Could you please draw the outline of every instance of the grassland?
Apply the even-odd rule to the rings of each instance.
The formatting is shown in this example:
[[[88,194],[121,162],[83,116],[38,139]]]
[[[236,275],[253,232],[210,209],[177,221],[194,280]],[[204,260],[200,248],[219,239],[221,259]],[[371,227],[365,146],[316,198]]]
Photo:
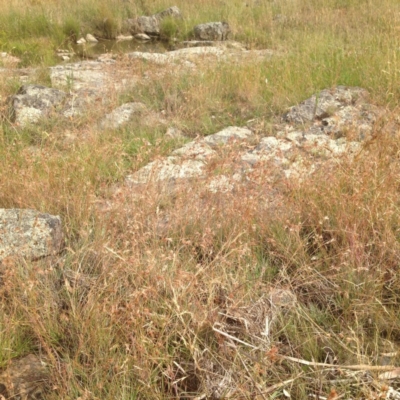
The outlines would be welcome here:
[[[201,72],[160,77],[145,66],[152,79],[127,92],[114,94],[110,107],[128,100],[143,101],[152,111],[166,110],[169,122],[191,137],[213,133],[229,125],[245,125],[249,119],[256,120],[259,135],[267,135],[276,115],[321,89],[338,85],[359,86],[370,91],[370,101],[387,109],[391,117],[377,125],[374,139],[356,159],[344,160],[336,170],[323,169],[301,183],[280,184],[280,206],[275,210],[264,205],[265,185],[233,194],[208,197],[194,195],[169,198],[154,189],[133,200],[111,197],[110,188],[149,160],[166,154],[181,142],[164,136],[165,125],[144,126],[139,118],[125,128],[98,134],[93,121],[104,111],[92,109],[82,119],[70,121],[48,120],[36,126],[21,129],[7,119],[5,101],[20,85],[12,72],[0,75],[0,97],[4,116],[0,128],[0,208],[33,208],[63,217],[66,239],[65,251],[56,259],[10,265],[2,279],[0,290],[0,366],[6,366],[10,359],[34,352],[48,362],[52,377],[45,399],[201,399],[205,389],[223,381],[220,398],[246,399],[315,398],[377,399],[388,398],[388,384],[377,379],[381,372],[367,367],[400,362],[400,212],[400,143],[397,136],[383,135],[383,126],[397,119],[400,96],[400,4],[395,0],[371,1],[367,0],[195,1],[155,1],[0,0],[0,49],[22,58],[22,66],[38,69],[31,82],[49,83],[46,67],[55,63],[54,49],[68,46],[77,35],[102,31],[106,18],[117,32],[124,18],[153,13],[177,4],[185,18],[174,31],[180,39],[188,36],[195,23],[224,19],[231,25],[234,38],[252,48],[270,48],[279,56],[263,61],[250,60],[243,64],[205,65]],[[292,291],[298,299],[294,306],[276,314],[268,336],[254,333],[266,320],[258,320],[255,307],[273,287]],[[99,199],[121,203],[112,212],[98,211]],[[160,213],[168,214],[170,222],[160,235]],[[215,331],[224,329],[240,343]],[[316,363],[337,364],[337,368],[324,367]],[[346,370],[348,365],[360,365],[354,370]],[[303,359],[317,364],[304,366]],[[66,135],[78,140],[65,141]]]

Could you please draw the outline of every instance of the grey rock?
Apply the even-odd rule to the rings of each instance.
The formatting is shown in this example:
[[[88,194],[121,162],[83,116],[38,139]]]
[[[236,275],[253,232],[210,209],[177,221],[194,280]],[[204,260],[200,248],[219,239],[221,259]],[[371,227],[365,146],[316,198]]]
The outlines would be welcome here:
[[[108,113],[100,123],[100,129],[116,129],[122,126],[127,123],[131,119],[134,114],[137,114],[146,110],[146,106],[142,103],[138,102],[134,102],[128,103],[122,105],[114,110],[109,114]]]
[[[137,29],[139,30],[139,33],[145,33],[148,35],[159,35],[160,33],[160,21],[157,17],[153,16],[140,16],[142,17],[138,17],[136,21],[137,25]]]
[[[43,398],[49,383],[49,379],[50,375],[46,363],[42,362],[39,357],[32,354],[30,354],[22,358],[13,360],[9,364],[0,374],[0,394],[2,398],[11,399],[26,399],[26,400]]]
[[[155,14],[154,15],[157,19],[162,20],[162,19],[167,17],[171,17],[179,19],[183,17],[182,16],[180,9],[176,6],[172,6],[165,10]]]
[[[238,141],[249,140],[253,135],[251,131],[245,128],[233,127],[229,127],[203,139],[193,141],[176,150],[168,157],[164,159],[155,161],[147,165],[135,173],[127,177],[127,184],[145,184],[151,182],[171,182],[180,181],[191,178],[200,178],[205,176],[205,167],[208,161],[217,155],[216,151],[212,148],[223,146]],[[211,183],[213,188],[220,187],[230,186],[223,178],[223,182],[217,181]]]
[[[320,120],[332,116],[338,109],[355,103],[366,96],[367,92],[363,89],[359,88],[349,88],[342,86],[340,86],[332,90],[324,90],[299,104],[298,106],[291,107],[285,116],[286,122],[301,123],[310,122],[316,120]]]
[[[40,119],[48,115],[57,108],[62,106],[67,96],[65,92],[55,89],[39,85],[23,85],[16,94],[10,98],[11,115],[11,119],[22,126],[27,124],[36,122]]]
[[[154,14],[150,16],[141,16],[135,19],[131,19],[125,20],[123,24],[126,29],[133,34],[142,33],[153,36],[160,36],[160,24],[161,20],[167,17],[182,18],[181,12],[178,7],[174,6],[161,12]]]
[[[0,209],[0,262],[6,258],[11,257],[23,257],[30,260],[34,260],[60,252],[63,241],[63,236],[60,217],[51,215],[28,209]]]
[[[231,30],[228,23],[224,22],[210,22],[208,23],[200,24],[194,27],[194,35],[197,40],[201,40],[212,41],[218,40],[220,41],[227,40]]]
[[[50,68],[50,78],[53,86],[65,87],[69,90],[76,91],[85,90],[102,91],[106,90],[109,86],[111,80],[111,71],[106,71],[106,66],[114,64],[116,62],[111,59],[102,59],[104,60],[90,61],[85,61],[55,66]]]
[[[236,140],[247,140],[251,138],[253,134],[250,129],[244,128],[236,127],[228,127],[219,132],[212,135],[207,136],[203,141],[211,146],[225,145]]]

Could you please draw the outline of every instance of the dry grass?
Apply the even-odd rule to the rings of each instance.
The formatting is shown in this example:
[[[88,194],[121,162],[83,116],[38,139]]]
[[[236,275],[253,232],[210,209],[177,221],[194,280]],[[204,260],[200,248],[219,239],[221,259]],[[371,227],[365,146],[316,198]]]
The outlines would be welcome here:
[[[323,169],[299,183],[281,181],[273,185],[260,178],[258,184],[238,186],[236,193],[210,194],[201,183],[170,197],[151,186],[131,197],[122,190],[116,194],[110,189],[149,160],[164,155],[182,142],[164,137],[165,125],[145,126],[140,119],[131,122],[126,129],[99,133],[93,123],[104,110],[92,109],[79,122],[51,119],[35,127],[20,129],[4,119],[0,127],[0,207],[36,208],[62,217],[66,236],[65,251],[53,259],[9,265],[0,289],[0,363],[31,352],[40,353],[50,364],[51,380],[45,399],[176,399],[231,398],[235,399],[304,398],[314,394],[315,398],[386,398],[389,388],[378,379],[380,372],[365,366],[398,365],[400,350],[399,211],[400,151],[398,137],[383,134],[384,126],[378,126],[375,137],[358,157]],[[268,46],[279,54],[269,60],[233,64],[211,62],[194,71],[180,74],[161,73],[149,64],[120,64],[144,79],[135,89],[109,96],[108,110],[126,100],[143,101],[151,111],[162,113],[169,125],[178,126],[189,138],[214,132],[229,125],[242,125],[254,118],[259,136],[269,134],[275,115],[318,90],[340,84],[362,86],[370,91],[372,101],[392,109],[392,119],[397,119],[398,93],[399,6],[396,1],[382,0],[378,7],[369,1],[305,1],[255,2],[231,1],[229,5],[205,0],[196,2],[176,1],[191,25],[202,21],[225,19],[232,25],[235,37],[254,47]],[[126,3],[123,10],[117,2],[58,2],[31,0],[31,15],[41,14],[61,25],[69,15],[111,15],[118,21],[130,14],[149,14],[172,5],[164,1]],[[18,89],[18,81],[1,75],[0,94],[2,101]],[[21,10],[26,1],[0,1],[3,15]],[[31,81],[49,81],[43,71]],[[278,13],[287,17],[282,23],[275,18]],[[98,206],[113,201],[114,208]]]

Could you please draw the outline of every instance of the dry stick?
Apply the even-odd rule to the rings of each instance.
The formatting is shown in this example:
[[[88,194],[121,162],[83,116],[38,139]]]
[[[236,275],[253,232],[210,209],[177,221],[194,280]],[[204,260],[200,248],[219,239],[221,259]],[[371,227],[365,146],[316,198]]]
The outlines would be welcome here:
[[[397,368],[394,366],[380,366],[362,365],[364,364],[358,365],[339,365],[322,363],[309,361],[293,357],[281,355],[276,356],[286,360],[295,362],[303,365],[312,366],[316,366],[330,368],[338,369],[339,368],[353,370],[377,371],[390,371]]]
[[[309,361],[293,357],[281,355],[276,356],[286,360],[295,362],[303,365],[312,366],[317,366],[321,367],[337,369],[339,368],[353,370],[358,371],[356,370],[375,371],[390,371],[396,369],[396,366],[389,365],[385,366],[380,366],[362,365],[364,364],[356,365],[341,365],[322,363]],[[243,341],[216,328],[214,325],[213,330],[216,332],[237,342],[257,350],[257,347]]]

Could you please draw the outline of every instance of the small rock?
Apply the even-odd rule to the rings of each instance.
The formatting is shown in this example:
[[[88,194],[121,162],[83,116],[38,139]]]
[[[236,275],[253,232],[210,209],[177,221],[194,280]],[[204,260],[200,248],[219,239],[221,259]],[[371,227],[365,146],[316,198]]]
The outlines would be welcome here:
[[[125,124],[131,119],[133,115],[141,112],[146,110],[146,106],[142,103],[138,102],[134,102],[130,103],[126,103],[114,110],[109,114],[104,117],[100,124],[101,129],[117,129]]]
[[[135,19],[128,19],[123,22],[123,27],[133,34],[142,33],[153,36],[160,36],[160,21],[166,17],[181,18],[181,13],[178,7],[174,6],[161,12],[154,14],[150,16],[141,16]]]
[[[88,33],[86,36],[86,41],[90,43],[97,43],[98,41],[93,35]]]
[[[146,41],[151,40],[150,36],[146,35],[148,34],[142,33],[137,33],[134,37],[136,38],[134,39]]]
[[[85,42],[87,41],[83,38],[81,38],[75,42],[79,45],[87,43]]]
[[[116,38],[117,41],[128,41],[133,40],[133,36],[131,35],[118,35]]]
[[[8,257],[17,257],[21,256],[30,260],[34,260],[60,252],[63,240],[63,236],[60,217],[51,215],[28,209],[0,209],[0,262]]]
[[[12,96],[10,100],[11,107],[10,112],[12,120],[22,126],[27,124],[36,122],[41,118],[47,115],[57,107],[63,104],[66,98],[66,93],[59,90],[39,85],[24,85],[19,90],[16,95]]]
[[[208,22],[210,23],[200,24],[194,27],[194,35],[197,40],[218,40],[220,41],[227,40],[229,35],[231,31],[228,23],[224,22]]]
[[[43,398],[49,379],[49,372],[45,363],[41,361],[38,357],[32,354],[30,354],[22,358],[16,360],[12,360],[6,369],[0,373],[0,394],[2,398],[11,399],[26,399],[26,400]]]
[[[177,6],[173,6],[161,12],[154,14],[154,16],[160,20],[166,17],[182,18],[182,15],[179,8]]]

